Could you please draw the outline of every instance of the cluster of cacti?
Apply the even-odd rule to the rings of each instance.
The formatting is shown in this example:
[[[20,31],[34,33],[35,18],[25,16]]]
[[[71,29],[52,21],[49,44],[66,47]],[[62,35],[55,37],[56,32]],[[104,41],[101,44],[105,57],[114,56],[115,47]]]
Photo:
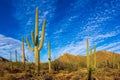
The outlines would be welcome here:
[[[22,37],[22,60],[21,60],[23,63],[25,69],[25,58],[26,60],[25,55],[24,42],[24,37]]]
[[[86,43],[87,48],[86,46],[87,59],[87,68],[89,69],[90,68],[94,68],[95,70],[96,66],[96,46],[94,44],[94,52],[91,51],[93,50],[89,48],[89,42],[87,38]],[[93,54],[93,55],[92,56],[92,54]]]
[[[86,43],[87,48],[86,46],[87,50],[86,48],[87,58],[87,62],[88,76],[88,80],[91,80],[92,74],[92,70],[94,69],[95,71],[96,65],[96,46],[94,46],[94,54],[92,56],[92,49],[89,48],[89,42],[87,38]]]
[[[46,24],[46,20],[45,19],[42,26],[42,30],[40,42],[38,42],[39,38],[38,37],[39,32],[38,29],[39,31],[38,26],[38,22],[39,18],[38,20],[38,15],[39,11],[38,13],[38,8],[36,8],[36,15],[35,28],[35,35],[33,31],[31,35],[32,37],[32,41],[34,45],[34,48],[32,48],[28,39],[27,37],[26,39],[28,46],[28,48],[34,52],[35,58],[35,62],[36,70],[35,70],[37,74],[39,73],[40,69],[40,56],[39,52],[42,48],[44,41],[45,28]],[[39,43],[40,43],[40,44],[39,45]]]
[[[50,46],[50,42],[48,42],[48,61],[49,69],[49,73],[51,73],[51,53]]]

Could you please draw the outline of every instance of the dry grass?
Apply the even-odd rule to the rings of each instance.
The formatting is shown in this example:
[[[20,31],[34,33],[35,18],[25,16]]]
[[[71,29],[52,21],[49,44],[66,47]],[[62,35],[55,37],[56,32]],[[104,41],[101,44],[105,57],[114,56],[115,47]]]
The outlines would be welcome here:
[[[60,58],[53,62],[52,63],[52,69],[53,69],[52,73],[49,74],[48,71],[48,64],[46,63],[41,63],[41,70],[39,75],[38,77],[34,71],[35,70],[34,66],[35,67],[33,63],[27,63],[25,69],[24,68],[22,63],[21,62],[17,62],[16,64],[16,62],[12,63],[12,65],[11,64],[11,62],[0,61],[0,80],[89,80],[87,79],[88,75],[88,72],[86,68],[85,69],[86,65],[85,66],[86,62],[82,62],[79,58],[81,56],[75,56],[64,54],[66,55],[61,56]],[[120,80],[120,69],[116,68],[118,67],[112,68],[108,66],[102,66],[104,65],[107,63],[99,62],[99,60],[106,60],[99,56],[106,56],[108,57],[107,58],[111,58],[111,53],[106,53],[106,51],[101,51],[103,52],[98,52],[97,56],[99,57],[96,58],[100,58],[100,59],[96,60],[100,63],[98,64],[102,67],[97,68],[96,70],[92,71],[92,80]],[[77,61],[73,63],[72,60],[74,61],[76,60]],[[64,62],[64,60],[67,60],[67,62]],[[61,59],[63,59],[62,61],[61,63]],[[74,58],[75,60],[73,60]],[[80,60],[81,62],[79,62]],[[12,66],[13,65],[13,67],[10,66]]]

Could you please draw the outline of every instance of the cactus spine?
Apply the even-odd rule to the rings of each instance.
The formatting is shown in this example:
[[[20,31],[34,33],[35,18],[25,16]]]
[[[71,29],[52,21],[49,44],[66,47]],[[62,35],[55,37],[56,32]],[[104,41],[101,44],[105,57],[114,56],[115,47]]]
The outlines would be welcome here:
[[[16,60],[14,61],[18,62],[17,55],[17,50],[15,50],[15,58]]]
[[[48,42],[48,61],[49,69],[49,73],[51,73],[51,53],[50,46],[50,42]]]
[[[22,61],[25,69],[25,55],[24,42],[24,37],[22,37]]]
[[[32,38],[33,45],[34,43],[34,48],[32,48],[28,39],[27,37],[26,39],[28,46],[28,48],[33,51],[34,51],[35,58],[35,62],[36,70],[35,70],[38,75],[40,68],[40,58],[39,51],[42,49],[44,41],[44,35],[46,23],[46,21],[45,19],[42,26],[42,30],[40,43],[39,45],[38,38],[38,33],[39,35],[38,28],[38,8],[36,8],[36,14],[35,27],[35,35],[33,31],[31,34]]]
[[[89,70],[89,43],[87,38],[86,43],[86,48],[87,60],[87,67]]]
[[[96,45],[94,45],[94,70],[96,67]]]

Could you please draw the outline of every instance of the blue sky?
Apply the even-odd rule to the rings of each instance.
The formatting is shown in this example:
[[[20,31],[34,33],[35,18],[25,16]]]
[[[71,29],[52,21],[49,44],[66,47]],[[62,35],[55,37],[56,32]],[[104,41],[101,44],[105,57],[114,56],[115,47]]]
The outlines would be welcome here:
[[[0,0],[0,56],[4,57],[8,59],[9,59],[9,55],[11,51],[13,58],[14,61],[14,50],[16,49],[18,53],[19,59],[20,61],[21,51],[21,36],[28,37],[30,41],[31,39],[31,33],[34,29],[35,21],[35,11],[36,7],[39,7],[39,29],[40,33],[38,34],[41,34],[41,26],[44,19],[46,19],[47,23],[45,33],[45,40],[44,45],[42,49],[42,51],[40,51],[41,56],[41,61],[43,62],[47,61],[47,42],[50,41],[51,43],[51,48],[52,60],[59,57],[60,56],[64,53],[68,53],[76,55],[85,55],[85,49],[86,47],[85,42],[86,38],[88,38],[90,42],[90,46],[92,49],[95,44],[97,47],[97,51],[102,50],[114,51],[115,52],[120,53],[120,0]],[[25,44],[25,50],[27,58],[30,61],[34,61],[34,54],[27,48],[27,44]]]

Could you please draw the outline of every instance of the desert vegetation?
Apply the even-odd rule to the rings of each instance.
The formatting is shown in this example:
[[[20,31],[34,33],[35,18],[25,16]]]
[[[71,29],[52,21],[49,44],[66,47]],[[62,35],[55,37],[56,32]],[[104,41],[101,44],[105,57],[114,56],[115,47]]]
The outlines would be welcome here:
[[[94,45],[94,48],[90,48],[89,45],[89,41],[87,38],[86,43],[86,56],[79,56],[81,55],[76,56],[69,54],[65,53],[65,54],[61,56],[57,59],[53,61],[51,61],[51,48],[50,41],[48,41],[48,62],[44,63],[40,63],[40,53],[39,53],[43,46],[44,42],[45,28],[46,24],[46,20],[44,20],[42,27],[42,32],[40,42],[39,40],[38,18],[39,11],[37,7],[36,10],[36,14],[35,29],[35,33],[34,30],[31,34],[32,40],[33,45],[34,43],[34,47],[33,49],[27,37],[26,40],[26,41],[30,50],[34,52],[35,58],[35,63],[29,62],[27,60],[25,56],[26,52],[25,54],[24,43],[24,37],[22,37],[22,45],[21,43],[22,49],[22,60],[20,61],[18,61],[17,57],[17,52],[15,49],[15,61],[12,61],[12,56],[10,52],[10,60],[5,59],[1,57],[0,58],[0,80],[120,80],[120,54],[114,53],[116,52],[111,52],[103,50],[100,51],[96,51],[96,45]]]

